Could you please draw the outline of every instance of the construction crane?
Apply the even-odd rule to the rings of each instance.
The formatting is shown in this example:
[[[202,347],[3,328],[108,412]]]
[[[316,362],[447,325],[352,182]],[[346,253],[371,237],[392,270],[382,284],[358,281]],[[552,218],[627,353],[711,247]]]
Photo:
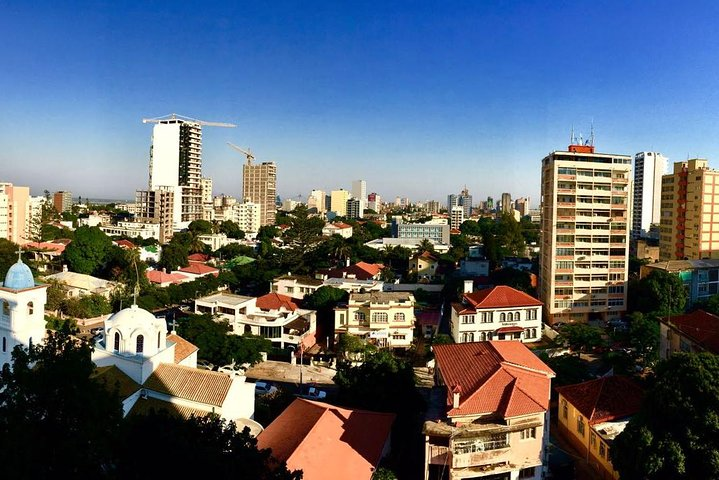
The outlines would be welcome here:
[[[173,113],[168,115],[161,117],[146,119],[148,118],[143,118],[142,121],[144,123],[161,123],[170,120],[180,120],[189,123],[193,123],[197,124],[201,126],[208,126],[223,127],[232,128],[237,126],[235,124],[218,122],[211,122],[195,119]]]
[[[246,156],[248,165],[255,159],[254,155],[251,152],[249,148],[245,150],[229,142],[227,142],[228,145],[238,151],[242,153]]]

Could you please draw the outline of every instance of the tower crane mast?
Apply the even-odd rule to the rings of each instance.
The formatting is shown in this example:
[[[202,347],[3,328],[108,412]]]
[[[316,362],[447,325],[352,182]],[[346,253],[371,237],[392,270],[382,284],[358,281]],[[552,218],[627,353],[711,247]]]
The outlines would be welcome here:
[[[227,142],[228,145],[234,149],[242,153],[246,156],[248,165],[255,159],[254,155],[251,152],[249,148],[245,150],[240,147],[229,142]]]

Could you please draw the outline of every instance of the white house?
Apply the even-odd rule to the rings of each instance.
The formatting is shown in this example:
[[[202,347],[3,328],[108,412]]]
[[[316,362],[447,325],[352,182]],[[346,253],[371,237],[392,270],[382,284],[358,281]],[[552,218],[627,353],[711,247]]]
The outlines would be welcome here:
[[[353,228],[351,225],[340,222],[336,222],[334,223],[329,223],[324,226],[322,230],[322,234],[327,236],[331,236],[335,234],[342,236],[344,238],[350,238],[353,233]]]
[[[472,292],[472,280],[465,281],[465,292],[461,303],[453,303],[451,313],[451,333],[456,343],[498,340],[520,340],[525,343],[540,341],[542,330],[541,316],[542,302],[527,294],[507,286],[496,286],[492,288]]]
[[[110,281],[84,274],[67,271],[67,267],[63,267],[63,271],[58,273],[46,276],[47,280],[55,280],[61,283],[66,292],[69,297],[75,297],[93,294],[101,295],[109,299],[112,292],[121,287],[120,283]]]
[[[335,340],[339,340],[339,335],[348,334],[366,338],[380,347],[399,348],[409,348],[412,342],[415,323],[414,305],[416,301],[411,293],[401,292],[371,292],[369,293],[351,293],[347,305],[335,307]]]

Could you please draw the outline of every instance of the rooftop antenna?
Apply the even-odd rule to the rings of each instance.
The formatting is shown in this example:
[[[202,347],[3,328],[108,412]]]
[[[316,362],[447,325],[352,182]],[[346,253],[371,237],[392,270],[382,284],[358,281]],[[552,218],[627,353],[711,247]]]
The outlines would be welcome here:
[[[574,144],[575,140],[574,133],[574,128],[572,124],[570,135],[570,145]]]
[[[594,133],[593,120],[592,118],[591,125],[591,130],[589,142],[590,142],[589,145],[594,146]]]

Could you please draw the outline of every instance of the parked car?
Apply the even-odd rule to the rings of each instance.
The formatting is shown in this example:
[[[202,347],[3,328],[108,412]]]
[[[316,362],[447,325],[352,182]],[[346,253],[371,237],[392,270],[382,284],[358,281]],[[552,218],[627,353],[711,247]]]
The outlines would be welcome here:
[[[202,369],[209,370],[213,370],[215,366],[210,362],[206,360],[198,360],[197,363],[197,368]]]
[[[327,394],[325,391],[318,389],[314,387],[310,387],[307,394],[302,396],[308,399],[317,400],[326,398]]]
[[[277,392],[277,387],[268,382],[262,381],[256,381],[255,384],[255,395],[262,395],[271,394]]]
[[[242,366],[232,363],[218,368],[218,372],[226,373],[231,375],[235,374],[236,375],[244,375],[245,371],[242,367]]]

